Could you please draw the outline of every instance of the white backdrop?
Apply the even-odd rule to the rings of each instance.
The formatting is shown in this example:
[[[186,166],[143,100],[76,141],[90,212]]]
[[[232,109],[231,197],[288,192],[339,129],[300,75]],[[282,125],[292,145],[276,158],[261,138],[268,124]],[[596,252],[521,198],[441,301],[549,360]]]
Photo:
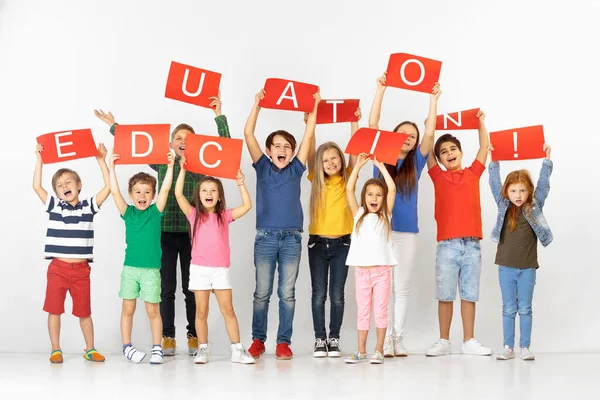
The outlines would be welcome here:
[[[256,93],[267,77],[280,77],[318,84],[324,98],[360,98],[365,126],[376,86],[375,80],[386,68],[389,54],[402,51],[443,61],[439,113],[479,107],[486,111],[489,131],[543,123],[547,142],[552,145],[555,168],[545,212],[556,239],[546,250],[539,245],[540,266],[534,298],[533,349],[540,352],[598,350],[600,323],[597,301],[598,264],[591,251],[600,239],[595,199],[598,189],[592,157],[599,146],[596,118],[600,63],[597,50],[599,2],[588,0],[558,6],[541,1],[325,1],[307,0],[294,4],[272,0],[241,2],[151,1],[139,2],[105,1],[84,2],[74,1],[0,1],[0,112],[3,118],[0,145],[3,179],[1,247],[0,351],[46,352],[50,349],[43,306],[47,263],[42,259],[47,215],[31,187],[36,135],[63,130],[91,127],[96,141],[113,147],[107,126],[93,116],[94,107],[112,111],[120,123],[190,123],[198,133],[217,134],[212,111],[164,98],[166,78],[172,60],[224,73],[221,86],[223,107],[233,137],[243,137],[243,127]],[[96,219],[95,261],[92,268],[92,300],[97,349],[106,353],[120,350],[118,285],[124,253],[124,226],[110,197]],[[405,343],[410,352],[421,352],[438,337],[437,303],[434,297],[435,227],[431,181],[425,171],[420,182],[419,216],[421,233]],[[494,258],[496,249],[489,237],[497,212],[489,188],[487,171],[481,179],[483,222],[481,293],[476,322],[476,338],[497,349],[502,346],[501,301]],[[254,268],[252,261],[255,209],[231,227],[234,304],[240,324],[243,343],[250,344]],[[415,120],[422,129],[428,106],[428,95],[390,88],[384,100],[380,127],[391,130],[398,121]],[[297,285],[297,303],[292,347],[296,353],[311,352],[313,336],[305,230],[302,260]],[[299,138],[303,131],[302,113],[262,110],[256,130],[259,143],[274,129],[287,129]],[[356,342],[353,270],[346,285],[347,306],[342,334],[342,347],[352,351]],[[82,175],[84,197],[99,191],[102,180],[94,158],[66,163]],[[70,315],[71,303],[68,299],[63,319],[62,344],[64,351],[80,351],[84,346],[77,319]],[[213,352],[228,352],[224,323],[213,298],[209,326]],[[345,147],[349,134],[349,124],[317,126],[317,142],[333,140]],[[141,306],[135,319],[134,342],[143,348],[150,346],[149,323]],[[470,164],[478,147],[476,131],[458,132],[463,144],[465,165]],[[180,289],[177,294],[177,340],[185,349],[184,304]],[[277,296],[273,295],[270,309],[268,350],[274,350],[277,326]],[[503,176],[512,169],[529,168],[536,180],[541,161],[502,163]],[[255,174],[245,148],[242,164],[253,201],[255,197]],[[125,166],[118,169],[122,189],[133,172],[151,170],[146,166]],[[463,334],[457,306],[451,336],[456,351]],[[234,182],[225,182],[227,202],[234,206],[241,201]],[[51,191],[50,178],[59,165],[44,167],[44,186]],[[304,179],[302,191],[306,228],[309,182]],[[370,175],[364,170],[361,183]]]

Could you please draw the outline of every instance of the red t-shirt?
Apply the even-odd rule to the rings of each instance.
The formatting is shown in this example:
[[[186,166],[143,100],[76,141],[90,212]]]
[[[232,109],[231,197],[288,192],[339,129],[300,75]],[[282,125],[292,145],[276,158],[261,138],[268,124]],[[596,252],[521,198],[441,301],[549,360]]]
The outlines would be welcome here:
[[[455,171],[444,171],[437,165],[431,168],[428,172],[433,182],[435,191],[435,217],[437,224],[437,242],[453,238],[472,237],[482,239],[482,227],[479,180],[486,167],[476,159],[470,167]]]

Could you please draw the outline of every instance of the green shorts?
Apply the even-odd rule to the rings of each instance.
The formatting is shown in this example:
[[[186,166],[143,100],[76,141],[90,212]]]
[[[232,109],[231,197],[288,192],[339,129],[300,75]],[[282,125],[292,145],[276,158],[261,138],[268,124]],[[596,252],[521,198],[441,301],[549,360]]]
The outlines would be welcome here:
[[[147,268],[124,266],[122,271],[119,295],[121,299],[133,300],[139,298],[148,303],[159,303],[161,300],[161,277],[159,268]]]

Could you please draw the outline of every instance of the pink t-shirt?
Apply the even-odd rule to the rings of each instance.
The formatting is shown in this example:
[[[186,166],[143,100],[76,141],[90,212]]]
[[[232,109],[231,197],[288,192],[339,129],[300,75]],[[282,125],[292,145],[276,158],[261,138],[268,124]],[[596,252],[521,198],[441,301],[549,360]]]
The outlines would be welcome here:
[[[230,264],[229,225],[232,221],[232,209],[226,209],[223,213],[223,220],[221,225],[218,224],[217,214],[214,213],[208,214],[207,218],[201,223],[199,222],[195,234],[191,252],[192,256],[191,263],[196,265],[208,267],[223,267],[228,268]],[[194,223],[196,210],[192,208],[192,212],[187,217],[190,224],[190,233],[194,228]]]

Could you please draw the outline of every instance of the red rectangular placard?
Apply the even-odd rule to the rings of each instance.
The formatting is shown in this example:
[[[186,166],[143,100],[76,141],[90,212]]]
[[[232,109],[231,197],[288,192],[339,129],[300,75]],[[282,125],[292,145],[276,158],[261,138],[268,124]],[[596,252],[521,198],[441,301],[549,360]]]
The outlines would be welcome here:
[[[359,106],[360,100],[358,99],[332,100],[322,99],[318,106],[316,123],[319,124],[338,123],[358,121],[358,117],[354,114]]]
[[[377,156],[377,159],[387,164],[396,165],[398,157],[403,145],[410,135],[402,133],[385,131],[367,128],[359,128],[350,140],[344,152],[353,155],[358,155],[361,153],[366,153]]]
[[[173,61],[171,64],[167,81],[165,92],[165,97],[168,98],[207,108],[210,108],[209,105],[213,100],[209,98],[218,96],[221,77],[220,73],[215,72],[179,63]]]
[[[91,130],[89,129],[80,129],[78,130],[64,131],[45,134],[36,138],[37,143],[41,144],[44,150],[41,153],[43,163],[47,164],[82,158],[95,157],[98,153]]]
[[[185,153],[186,161],[185,169],[192,172],[207,175],[231,179],[235,179],[241,163],[243,140],[239,139],[227,138],[194,134],[187,136]]]
[[[386,84],[388,86],[427,93],[431,93],[434,86],[439,80],[442,62],[418,56],[402,53],[390,54],[387,71]]]
[[[525,127],[493,132],[490,133],[490,142],[494,148],[491,154],[493,161],[514,160],[520,160],[544,158],[546,155],[543,150],[543,146],[545,142],[544,134],[542,125]]]
[[[446,114],[438,115],[436,121],[436,130],[456,130],[479,129],[479,118],[476,117],[480,109],[478,108],[472,109]]]
[[[314,105],[314,100],[313,95],[319,91],[319,87],[315,85],[282,79],[274,78],[270,78],[266,80],[264,87],[265,93],[264,98],[260,101],[259,106],[266,108],[307,112],[312,112]]]
[[[170,124],[145,124],[143,125],[117,125],[115,130],[114,141],[114,153],[119,155],[120,159],[115,162],[119,164],[168,164],[167,154],[170,150]]]

